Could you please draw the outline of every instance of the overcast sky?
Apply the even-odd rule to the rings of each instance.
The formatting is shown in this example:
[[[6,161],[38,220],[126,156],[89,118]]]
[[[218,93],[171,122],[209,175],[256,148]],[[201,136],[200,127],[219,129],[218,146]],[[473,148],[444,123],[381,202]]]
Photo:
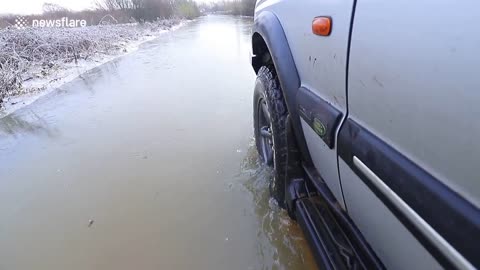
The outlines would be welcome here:
[[[81,10],[93,7],[94,0],[0,0],[0,14],[10,13],[17,14],[24,14],[41,13],[43,4],[46,2],[59,4],[64,7],[74,10]],[[200,3],[203,2],[212,2],[212,0],[194,0]]]

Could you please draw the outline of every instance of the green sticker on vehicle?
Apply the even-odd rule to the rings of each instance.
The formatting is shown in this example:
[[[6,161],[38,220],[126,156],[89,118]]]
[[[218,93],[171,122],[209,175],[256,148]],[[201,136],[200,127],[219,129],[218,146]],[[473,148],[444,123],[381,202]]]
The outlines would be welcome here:
[[[313,120],[313,128],[316,133],[322,138],[326,135],[326,128],[325,126],[319,119],[315,118]]]

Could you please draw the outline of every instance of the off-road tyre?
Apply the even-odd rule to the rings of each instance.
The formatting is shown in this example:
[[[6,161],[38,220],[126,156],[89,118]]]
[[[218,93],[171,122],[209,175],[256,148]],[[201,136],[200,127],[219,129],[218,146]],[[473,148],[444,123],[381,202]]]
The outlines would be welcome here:
[[[277,76],[273,67],[262,66],[259,70],[257,76],[254,93],[254,127],[256,146],[260,156],[260,160],[268,166],[273,167],[273,178],[270,183],[270,194],[278,203],[283,209],[285,206],[285,181],[287,166],[287,153],[288,151],[286,133],[286,122],[288,111]],[[271,141],[269,141],[272,151],[269,155],[265,153],[266,136],[267,132],[265,129],[266,124],[263,118],[269,118]],[[267,116],[264,111],[265,109],[262,104],[266,105]]]

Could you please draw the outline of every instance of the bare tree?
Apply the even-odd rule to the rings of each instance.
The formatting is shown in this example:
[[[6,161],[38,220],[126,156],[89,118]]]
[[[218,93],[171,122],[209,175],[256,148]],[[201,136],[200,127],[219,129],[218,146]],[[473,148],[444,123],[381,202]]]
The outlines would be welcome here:
[[[58,13],[65,13],[70,11],[66,8],[54,3],[44,3],[42,7],[43,11],[43,13],[47,14]]]
[[[134,4],[135,0],[96,0],[95,3],[96,8],[99,9],[112,11],[115,10],[126,10],[133,9],[135,5]]]
[[[168,18],[172,16],[174,12],[175,5],[174,4],[176,0],[96,0],[95,6],[96,4],[97,9],[111,11],[123,11],[133,17],[139,21],[152,21],[158,18]]]

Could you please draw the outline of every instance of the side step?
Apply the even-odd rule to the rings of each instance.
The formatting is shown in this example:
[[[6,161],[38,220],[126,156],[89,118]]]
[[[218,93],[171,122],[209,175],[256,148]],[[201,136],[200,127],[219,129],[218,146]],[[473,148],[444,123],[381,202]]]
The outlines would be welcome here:
[[[302,228],[315,255],[319,269],[366,269],[355,256],[353,249],[344,235],[327,209],[326,205],[322,204],[318,197],[299,199],[296,204],[296,217],[298,222]]]
[[[379,260],[373,254],[374,258],[364,256],[365,251],[359,250],[362,245],[358,244],[359,239],[351,239],[351,233],[338,222],[335,216],[331,211],[328,204],[316,193],[309,193],[307,187],[301,188],[302,184],[305,185],[305,181],[297,179],[295,182],[298,197],[295,201],[294,212],[296,220],[301,227],[308,241],[319,268],[327,270],[334,269],[385,269]],[[298,192],[299,188],[305,192]]]

